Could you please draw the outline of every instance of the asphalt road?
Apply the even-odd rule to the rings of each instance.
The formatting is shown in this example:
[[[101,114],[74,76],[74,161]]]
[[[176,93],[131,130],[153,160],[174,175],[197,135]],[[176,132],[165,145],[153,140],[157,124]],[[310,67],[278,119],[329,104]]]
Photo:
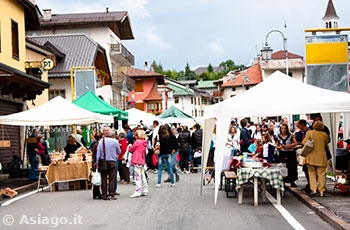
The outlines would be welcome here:
[[[214,206],[214,183],[210,184],[203,187],[203,194],[200,196],[200,174],[181,175],[180,181],[173,187],[168,187],[168,184],[162,184],[162,188],[155,188],[157,174],[149,173],[150,178],[149,185],[149,193],[148,197],[129,198],[135,189],[132,184],[123,185],[119,184],[118,190],[121,194],[117,200],[106,201],[102,200],[93,200],[91,190],[62,191],[54,192],[45,191],[31,194],[8,205],[0,207],[0,229],[115,229],[131,229],[135,230],[162,229],[237,229],[267,229],[271,230],[278,229],[322,229],[334,229],[287,191],[281,205],[274,205],[268,200],[257,207],[253,207],[253,192],[252,185],[245,185],[243,204],[239,205],[236,198],[226,198],[225,191],[219,191],[217,206]],[[165,172],[162,179],[166,179]]]

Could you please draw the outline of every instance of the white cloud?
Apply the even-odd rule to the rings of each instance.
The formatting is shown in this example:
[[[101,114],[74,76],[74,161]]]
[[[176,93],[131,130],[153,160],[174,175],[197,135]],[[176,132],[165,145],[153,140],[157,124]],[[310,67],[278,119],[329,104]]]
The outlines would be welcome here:
[[[163,36],[160,35],[156,33],[154,28],[150,28],[147,32],[146,30],[146,35],[145,33],[147,43],[151,45],[152,46],[157,47],[163,49],[169,50],[170,49],[175,49],[174,47],[169,44],[165,42]]]
[[[126,0],[122,0],[117,4],[118,8],[127,10],[129,13],[130,14],[134,17],[148,18],[152,16],[151,15],[150,13],[146,8],[146,4],[147,6],[148,2],[147,0],[132,0],[134,1]]]
[[[217,40],[209,42],[208,46],[211,52],[216,53],[214,54],[220,55],[224,53],[224,49],[222,45],[221,44],[221,40],[220,42],[217,38]]]

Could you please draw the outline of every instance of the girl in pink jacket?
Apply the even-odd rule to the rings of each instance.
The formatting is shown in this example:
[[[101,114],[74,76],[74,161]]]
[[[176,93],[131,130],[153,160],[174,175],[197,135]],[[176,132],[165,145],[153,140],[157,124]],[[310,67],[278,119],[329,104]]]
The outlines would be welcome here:
[[[145,131],[141,130],[137,130],[135,134],[136,140],[133,145],[129,148],[129,152],[133,154],[132,155],[131,163],[134,167],[134,179],[136,184],[136,188],[134,193],[129,197],[133,198],[136,198],[142,196],[147,196],[148,194],[148,187],[147,180],[145,174],[145,169],[144,167],[146,163],[145,160],[147,145],[146,136]]]

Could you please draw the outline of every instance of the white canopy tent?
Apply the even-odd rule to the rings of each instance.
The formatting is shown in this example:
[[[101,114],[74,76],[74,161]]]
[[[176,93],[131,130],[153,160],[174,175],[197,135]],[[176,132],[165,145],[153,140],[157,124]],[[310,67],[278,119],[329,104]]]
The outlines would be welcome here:
[[[142,120],[144,125],[147,125],[148,127],[152,125],[154,120],[158,120],[161,124],[161,119],[156,116],[156,115],[149,113],[140,110],[135,108],[132,108],[127,110],[128,114],[128,123],[130,127],[134,127],[140,124],[140,120]]]
[[[216,134],[215,167],[215,172],[221,172],[223,160],[223,156],[226,139],[226,135],[219,135],[227,133],[231,118],[236,118],[258,116],[274,116],[284,114],[300,114],[321,113],[325,123],[331,131],[331,139],[330,148],[333,155],[333,168],[335,164],[335,154],[339,117],[341,112],[350,112],[350,94],[348,93],[334,91],[324,89],[303,83],[284,74],[279,71],[276,71],[262,82],[254,87],[237,96],[226,100],[212,106],[206,106],[204,115],[205,119],[203,142],[203,162],[207,162],[210,142],[215,124],[216,124]],[[214,203],[216,206],[219,183],[215,183],[215,188]],[[220,181],[220,173],[215,173],[215,181]],[[204,170],[202,170],[201,181],[203,180],[204,174]]]
[[[51,100],[39,106],[32,109],[4,116],[0,116],[0,124],[8,125],[25,126],[53,125],[86,125],[94,123],[113,123],[114,121],[112,116],[104,115],[91,112],[76,105],[59,96],[57,96]]]

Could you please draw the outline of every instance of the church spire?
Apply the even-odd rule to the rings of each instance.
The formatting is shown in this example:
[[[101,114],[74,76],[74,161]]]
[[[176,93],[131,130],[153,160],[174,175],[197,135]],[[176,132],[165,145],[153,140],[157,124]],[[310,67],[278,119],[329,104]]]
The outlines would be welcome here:
[[[321,19],[323,19],[325,23],[325,27],[328,28],[338,28],[338,25],[339,17],[338,17],[332,0],[329,0],[328,3],[328,4],[324,17]]]

